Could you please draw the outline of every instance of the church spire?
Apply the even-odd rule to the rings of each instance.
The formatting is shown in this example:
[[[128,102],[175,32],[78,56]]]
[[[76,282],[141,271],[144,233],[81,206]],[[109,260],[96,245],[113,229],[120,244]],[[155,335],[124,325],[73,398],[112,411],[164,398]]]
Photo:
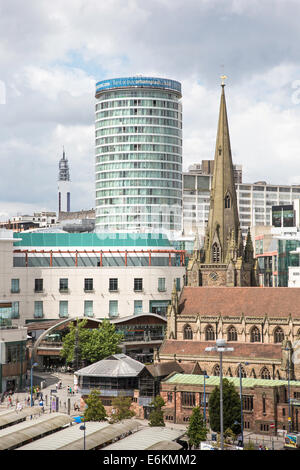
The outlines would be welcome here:
[[[231,151],[225,95],[224,89],[225,87],[224,79],[227,77],[222,76],[222,87],[219,115],[215,152],[214,165],[210,204],[210,210],[207,230],[207,234],[205,258],[205,263],[225,263],[228,257],[228,251],[233,249],[233,241],[236,245],[236,251],[240,251],[238,246],[239,236],[239,222],[236,193]]]

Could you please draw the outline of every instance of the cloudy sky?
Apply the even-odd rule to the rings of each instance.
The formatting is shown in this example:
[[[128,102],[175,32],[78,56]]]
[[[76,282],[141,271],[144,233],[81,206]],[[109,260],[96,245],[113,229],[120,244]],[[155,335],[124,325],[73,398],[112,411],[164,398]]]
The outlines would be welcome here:
[[[57,210],[57,185],[58,163],[64,146],[70,165],[72,183],[71,210],[94,208],[94,98],[95,82],[103,79],[141,74],[174,79],[183,83],[183,161],[185,170],[193,163],[213,157],[220,95],[220,75],[227,74],[226,94],[234,163],[242,164],[244,182],[263,180],[276,184],[300,184],[300,35],[299,28],[300,0],[51,0],[0,0],[0,218],[4,220],[17,212],[31,213],[35,210]]]

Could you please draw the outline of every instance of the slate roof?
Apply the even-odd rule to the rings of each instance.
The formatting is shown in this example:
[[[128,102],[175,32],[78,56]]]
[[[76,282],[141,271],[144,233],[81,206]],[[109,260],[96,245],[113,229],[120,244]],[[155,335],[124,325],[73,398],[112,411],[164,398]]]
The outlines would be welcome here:
[[[86,376],[111,377],[136,377],[141,371],[145,366],[145,365],[139,362],[124,354],[115,354],[81,369],[75,372],[75,375]]]
[[[204,356],[208,358],[211,357],[215,357],[219,358],[219,353],[215,351],[206,352],[204,348],[208,347],[215,346],[215,341],[173,340],[165,340],[161,345],[159,353],[162,358],[165,355],[172,355],[176,354],[177,358],[184,356],[191,356],[195,357]],[[225,353],[227,358],[240,357],[271,359],[276,360],[281,360],[281,344],[265,343],[250,343],[228,342],[226,346],[234,348],[234,351],[229,351]]]
[[[153,377],[162,377],[167,376],[173,372],[177,372],[182,373],[183,371],[182,367],[175,361],[171,361],[169,362],[159,363],[148,365],[147,364],[146,368],[150,373]]]
[[[285,317],[290,316],[300,318],[300,288],[276,287],[199,287],[184,287],[179,300],[179,315],[206,315],[239,316],[243,314],[246,316],[265,317],[263,316],[276,317]]]

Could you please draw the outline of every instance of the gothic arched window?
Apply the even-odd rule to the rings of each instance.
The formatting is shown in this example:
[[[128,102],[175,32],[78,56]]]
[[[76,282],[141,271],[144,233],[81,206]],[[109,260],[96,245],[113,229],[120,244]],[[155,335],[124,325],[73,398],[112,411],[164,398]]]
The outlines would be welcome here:
[[[274,331],[274,342],[277,343],[282,343],[284,339],[284,333],[281,327],[277,327]]]
[[[225,197],[225,208],[230,208],[231,204],[231,202],[229,194],[228,193]]]
[[[208,325],[205,330],[205,340],[209,341],[211,340],[215,340],[215,333],[213,327],[210,325]]]
[[[260,332],[258,328],[257,327],[253,327],[251,331],[250,337],[250,341],[253,342],[260,342]]]
[[[220,374],[220,368],[219,364],[216,364],[213,369],[213,376],[219,376]]]
[[[228,342],[233,341],[237,341],[237,331],[235,327],[234,326],[230,326],[227,331],[227,340]]]
[[[267,380],[271,379],[271,376],[269,371],[267,367],[264,367],[261,372],[261,378],[264,379],[269,379]]]
[[[220,249],[219,245],[215,242],[212,247],[212,261],[215,262],[220,262]]]
[[[190,325],[186,325],[184,328],[184,339],[191,340],[193,339],[193,333],[192,329]]]

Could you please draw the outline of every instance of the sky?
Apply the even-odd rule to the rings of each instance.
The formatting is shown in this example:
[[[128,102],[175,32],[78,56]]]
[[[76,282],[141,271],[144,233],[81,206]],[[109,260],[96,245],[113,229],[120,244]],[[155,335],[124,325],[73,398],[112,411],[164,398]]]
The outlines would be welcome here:
[[[9,0],[0,1],[0,221],[18,213],[27,214],[42,210],[57,210],[57,189],[58,163],[64,147],[69,163],[72,183],[71,196],[71,210],[95,208],[94,174],[94,127],[95,83],[103,79],[138,75],[161,77],[181,81],[183,97],[183,170],[203,159],[213,159],[220,97],[220,75],[228,76],[225,87],[233,159],[234,163],[243,165],[243,182],[266,181],[273,184],[300,184],[300,2],[296,0],[74,0]]]

